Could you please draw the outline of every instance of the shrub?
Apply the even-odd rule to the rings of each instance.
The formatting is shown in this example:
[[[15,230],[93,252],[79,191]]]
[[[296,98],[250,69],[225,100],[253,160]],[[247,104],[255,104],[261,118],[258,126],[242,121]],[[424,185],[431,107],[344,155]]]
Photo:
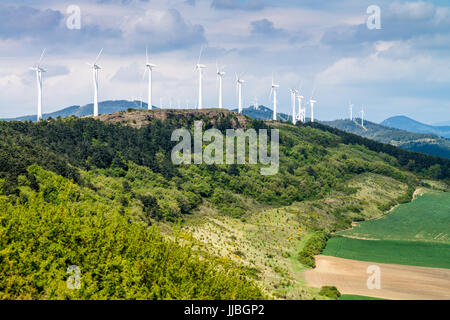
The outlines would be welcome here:
[[[320,291],[319,294],[323,296],[327,297],[331,299],[337,300],[340,298],[341,294],[335,286],[322,286]]]

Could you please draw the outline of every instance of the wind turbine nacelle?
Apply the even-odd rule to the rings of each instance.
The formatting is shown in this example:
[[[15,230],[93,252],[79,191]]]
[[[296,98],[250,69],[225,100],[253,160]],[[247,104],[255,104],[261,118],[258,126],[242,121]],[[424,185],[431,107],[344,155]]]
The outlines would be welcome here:
[[[201,64],[197,64],[196,67],[198,69],[208,68],[206,66],[206,65]]]
[[[100,66],[96,64],[95,65],[94,63],[93,68],[97,70],[102,69],[101,66]]]
[[[278,89],[279,87],[279,85],[272,84],[272,88],[274,89]]]
[[[154,64],[148,63],[147,62],[146,67],[150,68],[154,68],[157,66]]]

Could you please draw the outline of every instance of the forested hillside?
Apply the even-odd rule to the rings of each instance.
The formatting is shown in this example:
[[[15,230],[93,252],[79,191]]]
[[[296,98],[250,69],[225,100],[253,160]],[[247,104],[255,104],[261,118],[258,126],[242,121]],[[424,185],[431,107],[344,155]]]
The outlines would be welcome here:
[[[152,111],[130,111],[93,118],[72,117],[33,122],[0,122],[0,288],[0,298],[70,298],[91,299],[95,298],[214,299],[252,299],[267,296],[285,298],[310,298],[315,294],[298,288],[288,266],[282,266],[293,258],[298,263],[309,265],[315,250],[313,233],[321,232],[325,234],[346,228],[354,221],[359,221],[381,213],[396,204],[409,201],[415,187],[437,179],[449,182],[450,160],[414,153],[349,134],[320,124],[298,125],[259,121],[225,110],[179,111],[158,110]],[[280,132],[280,172],[275,176],[261,176],[260,165],[173,165],[170,156],[175,142],[170,142],[172,130],[184,127],[192,129],[195,120],[203,120],[205,129],[215,127],[222,131],[232,128],[278,128]],[[82,291],[69,291],[65,286],[68,265],[79,265],[83,274]],[[172,229],[173,222],[181,222],[180,228]],[[219,226],[232,229],[228,232],[217,230]]]
[[[367,121],[366,121],[363,129],[359,123],[348,120],[336,120],[334,121],[325,121],[321,123],[335,128],[380,142],[394,145],[406,150],[414,151],[437,156],[446,158],[450,158],[450,140],[439,136],[433,133],[415,132],[411,132],[404,130],[389,127],[382,123],[382,125]]]

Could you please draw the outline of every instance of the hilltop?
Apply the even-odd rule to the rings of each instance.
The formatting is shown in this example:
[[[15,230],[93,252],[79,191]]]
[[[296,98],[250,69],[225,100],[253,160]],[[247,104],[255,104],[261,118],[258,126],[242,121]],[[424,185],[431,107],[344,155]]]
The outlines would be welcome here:
[[[446,138],[450,138],[450,126],[435,126],[422,123],[405,116],[397,116],[386,119],[380,124],[387,127],[389,127],[404,130],[411,132],[420,133],[430,133]]]
[[[69,117],[38,122],[0,122],[0,229],[3,256],[0,262],[0,285],[3,289],[2,298],[157,299],[256,299],[267,297],[282,299],[325,299],[317,289],[305,287],[300,271],[315,265],[314,257],[324,246],[330,234],[350,227],[354,221],[361,221],[381,215],[395,205],[409,201],[418,186],[448,190],[450,160],[407,151],[393,146],[376,142],[317,123],[292,125],[288,123],[256,120],[229,110],[132,110],[96,117]],[[194,120],[203,120],[204,129],[214,127],[223,133],[229,128],[277,128],[280,133],[280,171],[274,176],[261,176],[259,165],[173,165],[170,153],[176,143],[171,141],[172,130],[183,128],[191,130]],[[83,290],[74,292],[65,288],[67,265],[78,265],[83,273]],[[49,247],[58,254],[46,254]]]
[[[321,122],[332,127],[351,133],[355,134],[384,143],[393,145],[404,149],[433,155],[448,158],[450,158],[450,140],[431,133],[416,133],[388,127],[388,126],[377,124],[369,121],[365,121],[365,128],[362,128],[359,121],[342,120],[328,121]]]
[[[147,110],[148,104],[140,101],[116,100],[109,101],[103,101],[99,103],[99,114],[111,114],[121,112],[130,109],[143,110]],[[81,106],[77,105],[68,107],[51,113],[47,113],[43,114],[43,119],[56,118],[60,117],[75,116],[79,117],[90,116],[93,114],[93,104],[86,104],[88,105]],[[273,110],[261,105],[256,109],[252,106],[243,109],[242,114],[258,120],[272,120],[273,116]],[[0,119],[0,120],[13,121],[36,121],[36,115],[28,115],[14,118]],[[279,112],[278,117],[279,120],[288,121],[292,118],[290,116]],[[186,111],[186,109],[179,109],[173,108],[169,110],[182,110]],[[160,108],[153,106],[153,110]],[[237,109],[232,110],[237,112]],[[222,110],[228,110],[227,108]]]

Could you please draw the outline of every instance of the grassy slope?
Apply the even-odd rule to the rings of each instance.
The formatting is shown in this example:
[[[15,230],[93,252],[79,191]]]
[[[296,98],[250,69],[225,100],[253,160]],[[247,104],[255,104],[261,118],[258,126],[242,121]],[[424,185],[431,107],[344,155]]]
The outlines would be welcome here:
[[[412,202],[398,206],[390,213],[379,218],[358,224],[355,228],[338,233],[347,237],[338,237],[330,239],[323,254],[345,258],[365,261],[444,268],[450,268],[450,243],[449,239],[450,211],[450,194],[440,192],[425,193]]]

